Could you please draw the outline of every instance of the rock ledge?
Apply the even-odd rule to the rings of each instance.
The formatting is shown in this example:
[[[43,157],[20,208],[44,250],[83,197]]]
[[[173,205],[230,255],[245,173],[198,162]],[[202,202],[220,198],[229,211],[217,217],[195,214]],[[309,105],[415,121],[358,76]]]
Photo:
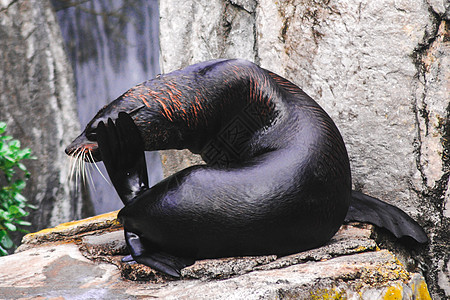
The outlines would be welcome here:
[[[371,226],[343,226],[333,239],[325,246],[285,257],[270,256],[226,258],[198,261],[193,265],[182,270],[182,280],[175,280],[142,265],[121,263],[121,258],[127,254],[122,229],[116,220],[117,211],[80,221],[65,223],[58,226],[25,236],[16,254],[0,258],[0,298],[5,299],[46,299],[57,297],[84,299],[132,299],[144,297],[156,297],[166,299],[360,299],[430,299],[426,284],[421,274],[408,272],[399,260],[388,250],[380,250],[371,236]]]

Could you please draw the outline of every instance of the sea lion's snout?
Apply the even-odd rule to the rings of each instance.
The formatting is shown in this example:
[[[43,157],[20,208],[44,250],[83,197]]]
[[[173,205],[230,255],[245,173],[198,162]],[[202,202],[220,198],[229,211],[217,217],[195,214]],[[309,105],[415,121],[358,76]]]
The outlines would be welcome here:
[[[101,158],[97,142],[95,141],[88,140],[84,132],[74,140],[70,145],[65,148],[65,153],[70,156],[76,157],[84,153],[83,157],[85,161],[90,162],[94,162],[101,161]]]

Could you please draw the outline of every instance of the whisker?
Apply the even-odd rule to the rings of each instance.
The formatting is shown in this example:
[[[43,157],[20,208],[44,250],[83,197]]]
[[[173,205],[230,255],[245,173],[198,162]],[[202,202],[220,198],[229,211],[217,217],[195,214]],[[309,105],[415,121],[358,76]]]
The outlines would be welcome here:
[[[70,156],[68,157],[67,158],[66,163],[68,171],[67,176],[67,178],[66,178],[69,185],[70,187],[72,183],[72,180],[71,175],[73,166],[72,162],[73,158],[74,157]]]
[[[87,150],[83,149],[83,155],[82,155],[80,160],[81,164],[81,171],[80,169],[81,175],[81,181],[85,186],[86,182],[86,163],[85,159],[86,155],[86,151]]]
[[[93,168],[90,164],[87,170],[88,180],[94,191],[95,193],[96,189],[96,184],[95,186],[94,181],[92,176],[92,172]]]
[[[88,161],[90,163],[86,165],[86,170],[88,181],[92,187],[95,193],[96,190],[96,187],[94,183],[94,181],[92,175],[92,169],[93,171],[92,163],[94,163],[92,156],[92,154],[89,150],[86,155],[85,157]]]
[[[66,156],[65,167],[66,170],[68,170],[67,176],[67,180],[70,181],[71,165],[71,157],[73,156]]]
[[[81,188],[83,181],[83,166],[84,148],[81,148],[78,156],[77,157],[77,163],[76,178],[76,182],[77,186],[79,182],[80,185],[80,189]]]
[[[82,184],[91,186],[95,191],[96,187],[92,171],[95,168],[104,180],[111,186],[111,183],[106,176],[99,167],[93,156],[92,151],[84,147],[79,147],[70,157],[69,164],[70,164],[68,177],[71,184],[75,183],[75,191],[78,191]]]
[[[74,156],[70,156],[70,162],[71,166],[70,169],[70,173],[69,178],[71,182],[73,179],[74,172],[76,168],[76,158]]]
[[[79,159],[81,154],[82,154],[81,150],[76,154],[78,155],[74,158],[76,159],[75,162],[76,166],[75,173],[75,190],[78,190],[78,186],[79,172],[80,164]]]
[[[99,168],[93,157],[91,152],[89,152],[91,161],[92,161],[95,167],[100,174],[106,182],[108,182],[109,185],[110,183],[103,173]]]
[[[71,194],[73,191],[73,197],[78,197],[78,192],[76,184],[76,181],[75,184],[73,178],[76,167],[76,159],[74,155],[70,155],[66,161],[67,162],[69,171],[67,175],[67,182],[69,186]]]

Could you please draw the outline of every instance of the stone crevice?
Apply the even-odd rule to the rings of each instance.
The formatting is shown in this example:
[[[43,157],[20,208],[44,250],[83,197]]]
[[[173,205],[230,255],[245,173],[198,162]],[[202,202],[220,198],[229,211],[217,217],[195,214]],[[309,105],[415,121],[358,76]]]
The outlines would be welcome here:
[[[433,26],[431,33],[425,30],[423,40],[417,46],[412,54],[413,62],[416,68],[416,81],[414,85],[415,93],[413,106],[416,122],[416,166],[422,179],[422,190],[414,189],[422,203],[426,207],[427,215],[422,214],[421,219],[426,225],[430,234],[431,243],[422,255],[423,255],[427,265],[439,265],[440,259],[446,266],[449,260],[448,249],[450,242],[448,234],[445,229],[449,227],[449,221],[444,214],[445,196],[449,187],[449,162],[448,155],[450,148],[449,138],[450,134],[450,104],[446,107],[444,117],[434,116],[437,121],[437,125],[430,120],[430,112],[434,109],[429,107],[433,99],[432,86],[434,78],[432,72],[434,53],[440,53],[436,49],[440,43],[445,43],[448,32],[448,26],[443,15],[436,12],[429,4],[428,9]],[[430,146],[425,143],[429,140],[436,139],[435,134],[438,134],[442,151],[440,155],[441,163],[440,177],[436,178],[429,177],[425,169],[430,158],[424,156],[425,147]],[[443,296],[447,294],[439,281],[439,276],[449,273],[445,268],[440,270],[428,268],[422,265],[422,270],[432,286],[435,286],[436,292]],[[429,252],[435,253],[430,257]]]
[[[427,96],[428,92],[426,75],[427,71],[427,67],[424,58],[431,47],[438,37],[439,35],[439,29],[443,21],[442,17],[438,13],[434,11],[432,7],[428,4],[428,8],[433,20],[433,31],[430,35],[426,30],[424,33],[423,42],[418,44],[411,56],[417,72],[416,77],[415,90],[423,89],[420,96],[413,97],[414,101],[413,106],[413,113],[415,114],[416,132],[415,144],[416,160],[416,166],[421,175],[423,184],[426,188],[428,185],[428,179],[424,171],[422,163],[422,132],[424,132],[424,136],[428,136],[430,123],[429,116],[429,111],[427,107]],[[421,119],[425,127],[423,130],[421,127]],[[422,198],[426,192],[422,192]],[[416,188],[413,189],[418,192]]]
[[[426,65],[423,61],[423,57],[427,52],[430,48],[439,35],[439,30],[440,26],[444,20],[437,13],[433,11],[431,7],[429,7],[429,11],[432,17],[433,29],[432,34],[425,30],[423,40],[423,42],[419,43],[412,53],[412,58],[417,70],[417,78],[423,80],[423,83],[427,83],[426,82],[425,74],[427,70]]]
[[[12,1],[5,6],[6,7],[0,8],[0,13],[1,13],[8,10],[11,6],[18,2],[18,0],[12,0]]]
[[[259,47],[259,39],[257,21],[257,16],[256,11],[258,8],[259,3],[257,2],[256,1],[255,9],[253,13],[251,13],[252,21],[252,30],[254,39],[253,44],[252,51],[255,58],[254,62],[257,64],[260,64]]]
[[[421,162],[422,160],[422,145],[421,130],[422,132],[420,121],[420,108],[418,108],[418,99],[414,97],[414,101],[412,109],[415,118],[416,134],[414,141],[414,150],[416,158],[415,158],[417,170],[419,171],[422,181],[423,186],[427,186],[427,178],[425,173]],[[422,191],[415,187],[411,184],[411,188],[420,198],[422,195]],[[418,87],[415,88],[418,89]]]
[[[450,102],[446,110],[447,114],[445,120],[446,121],[442,120],[441,124],[440,124],[442,132],[442,136],[441,141],[443,148],[442,156],[443,166],[443,171],[447,173],[450,172]]]
[[[250,4],[250,7],[246,8],[245,5],[241,4],[236,1],[230,0],[226,0],[227,3],[240,10],[242,10],[246,12],[251,15],[254,14],[255,10],[255,8],[256,4]]]

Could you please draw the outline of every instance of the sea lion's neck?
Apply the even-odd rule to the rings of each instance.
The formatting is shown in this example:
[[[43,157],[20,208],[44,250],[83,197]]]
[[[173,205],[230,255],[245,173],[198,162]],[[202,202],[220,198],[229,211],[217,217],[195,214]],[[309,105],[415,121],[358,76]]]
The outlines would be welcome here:
[[[271,77],[260,69],[253,70],[252,66],[239,66],[233,65],[223,69],[217,68],[200,73],[196,72],[189,73],[182,76],[176,72],[170,73],[148,81],[128,91],[124,96],[142,102],[146,109],[142,111],[142,117],[138,120],[153,124],[145,134],[148,138],[143,139],[151,143],[145,147],[154,150],[160,150],[174,148],[187,148],[196,153],[200,153],[207,143],[213,139],[228,126],[232,126],[237,117],[249,131],[246,135],[251,135],[258,130],[270,125],[274,120],[277,114],[277,106],[280,92]],[[174,134],[158,135],[163,130]]]

